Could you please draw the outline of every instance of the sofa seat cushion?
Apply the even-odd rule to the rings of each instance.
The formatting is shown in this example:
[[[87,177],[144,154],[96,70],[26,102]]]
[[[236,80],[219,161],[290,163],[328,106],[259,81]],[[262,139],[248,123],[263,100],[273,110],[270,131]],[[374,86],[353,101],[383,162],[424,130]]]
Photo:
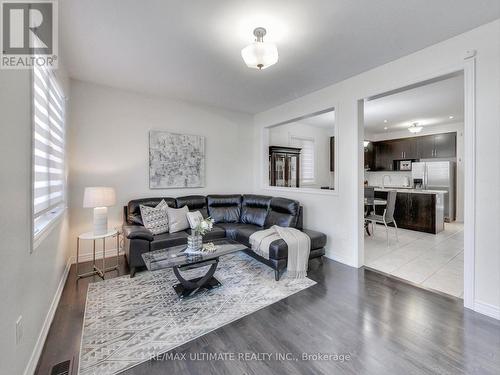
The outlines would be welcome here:
[[[220,223],[222,224],[217,224],[217,226],[224,228],[226,235],[227,238],[234,240],[236,240],[237,231],[240,229],[247,228],[254,228],[257,226],[249,224],[231,223]]]
[[[153,241],[151,242],[150,247],[151,251],[162,249],[166,248],[180,245],[187,244],[187,240],[188,234],[182,230],[181,232],[169,233],[160,234],[155,236]]]
[[[212,240],[225,238],[226,234],[225,233],[225,229],[219,226],[215,225],[214,225],[211,231],[207,232],[203,237],[204,242],[205,241],[210,241]],[[187,229],[186,232],[189,235],[191,235],[192,231],[191,229]]]
[[[248,224],[240,224],[236,229],[236,233],[235,240],[248,247],[250,247],[251,246],[249,240],[250,236],[254,233],[258,231],[263,229],[264,228],[256,225]]]
[[[270,244],[269,255],[269,259],[282,259],[288,257],[288,249],[287,245],[284,240],[280,239],[274,241]],[[311,251],[318,249],[322,249],[326,243],[326,236],[322,233],[310,230],[302,230],[311,238]]]

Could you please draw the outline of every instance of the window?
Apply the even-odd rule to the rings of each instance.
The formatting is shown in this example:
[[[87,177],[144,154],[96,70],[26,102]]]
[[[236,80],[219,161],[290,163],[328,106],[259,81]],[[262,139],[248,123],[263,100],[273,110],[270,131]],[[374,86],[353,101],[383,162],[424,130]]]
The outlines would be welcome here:
[[[63,93],[56,81],[55,77],[52,72],[43,68],[34,67],[33,72],[33,88],[32,92],[33,98],[32,108],[33,120],[33,157],[32,161],[33,185],[33,235],[35,239],[65,210],[65,189],[66,185],[65,166],[65,101]]]
[[[315,146],[313,138],[300,137],[296,136],[291,136],[291,146],[301,148],[300,159],[300,169],[299,173],[301,182],[301,184],[315,184]]]

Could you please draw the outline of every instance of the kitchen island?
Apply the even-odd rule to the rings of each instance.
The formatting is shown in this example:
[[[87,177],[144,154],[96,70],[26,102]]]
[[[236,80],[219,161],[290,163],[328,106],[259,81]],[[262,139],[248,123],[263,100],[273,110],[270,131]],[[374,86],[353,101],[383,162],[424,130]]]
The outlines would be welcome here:
[[[375,198],[387,199],[387,192],[393,190],[397,190],[396,202],[394,214],[394,218],[399,228],[401,228],[429,233],[436,234],[444,230],[444,204],[446,191],[436,190],[428,190],[404,188],[396,187],[392,188],[388,187],[384,188],[375,187]],[[376,207],[376,213],[382,215],[385,207]]]

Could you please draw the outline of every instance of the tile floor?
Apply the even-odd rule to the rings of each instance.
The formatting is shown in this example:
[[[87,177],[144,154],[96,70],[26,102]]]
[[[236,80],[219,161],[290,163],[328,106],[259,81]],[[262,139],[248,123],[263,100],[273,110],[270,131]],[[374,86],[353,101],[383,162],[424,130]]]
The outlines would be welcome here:
[[[463,282],[464,256],[463,223],[445,223],[445,230],[435,235],[402,229],[398,229],[399,243],[396,240],[393,228],[389,228],[389,235],[390,243],[387,247],[385,227],[379,225],[376,227],[375,234],[371,236],[365,235],[365,265],[369,267],[425,287],[431,289],[457,297],[463,298]]]

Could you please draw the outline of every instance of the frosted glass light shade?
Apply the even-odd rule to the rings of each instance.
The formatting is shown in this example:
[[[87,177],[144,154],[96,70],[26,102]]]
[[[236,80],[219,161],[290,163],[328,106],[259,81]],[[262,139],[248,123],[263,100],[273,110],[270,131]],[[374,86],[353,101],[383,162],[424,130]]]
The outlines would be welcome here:
[[[420,133],[418,132],[422,131],[423,127],[421,126],[413,125],[408,128],[409,132],[414,133]]]
[[[270,66],[276,64],[278,61],[278,51],[276,45],[272,43],[267,43],[257,41],[253,43],[242,49],[241,54],[244,61],[248,67],[258,69],[265,69]]]
[[[83,205],[84,208],[107,207],[114,206],[116,203],[116,197],[114,188],[110,187],[87,187],[84,192],[84,196]]]

